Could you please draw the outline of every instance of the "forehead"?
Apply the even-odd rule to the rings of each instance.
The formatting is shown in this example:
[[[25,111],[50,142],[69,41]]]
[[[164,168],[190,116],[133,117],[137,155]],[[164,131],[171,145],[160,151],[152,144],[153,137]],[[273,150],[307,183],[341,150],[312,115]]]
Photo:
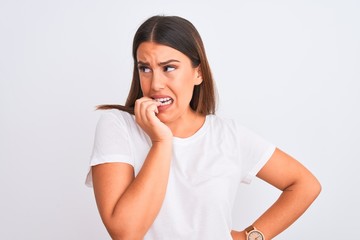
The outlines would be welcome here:
[[[144,42],[139,45],[139,46],[137,50],[137,60],[142,61],[148,61],[155,60],[160,62],[165,61],[171,59],[176,59],[180,61],[186,59],[190,61],[190,60],[186,55],[179,51],[171,47],[165,45],[159,44],[152,42]]]

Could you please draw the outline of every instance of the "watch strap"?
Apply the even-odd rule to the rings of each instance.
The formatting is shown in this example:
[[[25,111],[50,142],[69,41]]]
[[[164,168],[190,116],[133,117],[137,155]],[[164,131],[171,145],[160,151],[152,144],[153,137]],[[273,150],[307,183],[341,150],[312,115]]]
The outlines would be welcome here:
[[[245,229],[245,232],[248,234],[250,231],[255,230],[257,229],[252,225],[251,225]]]

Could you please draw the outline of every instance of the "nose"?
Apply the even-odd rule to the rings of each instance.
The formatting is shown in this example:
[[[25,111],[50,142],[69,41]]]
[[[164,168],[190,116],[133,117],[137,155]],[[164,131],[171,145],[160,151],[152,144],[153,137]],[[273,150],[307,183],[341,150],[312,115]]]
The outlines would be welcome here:
[[[165,88],[165,76],[159,72],[158,71],[154,71],[152,76],[151,87],[153,91],[158,91]]]

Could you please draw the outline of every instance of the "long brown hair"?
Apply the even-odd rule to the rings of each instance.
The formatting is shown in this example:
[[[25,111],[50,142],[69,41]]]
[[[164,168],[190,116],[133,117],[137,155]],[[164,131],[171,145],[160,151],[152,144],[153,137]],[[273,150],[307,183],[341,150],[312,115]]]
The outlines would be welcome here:
[[[201,84],[194,86],[193,95],[189,106],[196,112],[204,115],[215,114],[216,104],[216,99],[215,86],[209,64],[206,55],[204,46],[200,35],[192,23],[185,19],[177,16],[153,16],[146,20],[138,29],[134,36],[132,52],[134,62],[132,82],[125,106],[119,105],[101,105],[96,108],[99,109],[110,109],[114,108],[134,114],[135,101],[143,96],[143,95],[140,85],[140,80],[137,65],[137,50],[140,44],[144,42],[153,42],[171,47],[185,54],[191,61],[193,68],[200,66],[201,75],[203,80]]]

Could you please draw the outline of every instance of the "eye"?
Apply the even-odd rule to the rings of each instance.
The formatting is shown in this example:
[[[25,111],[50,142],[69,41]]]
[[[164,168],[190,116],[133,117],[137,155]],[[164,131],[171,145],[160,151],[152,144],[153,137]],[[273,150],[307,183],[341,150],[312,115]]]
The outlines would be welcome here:
[[[164,71],[166,72],[170,72],[175,70],[177,68],[174,66],[173,66],[168,65],[164,66]]]
[[[140,65],[141,66],[138,66],[139,71],[142,72],[147,73],[151,71],[151,69],[149,67]]]

